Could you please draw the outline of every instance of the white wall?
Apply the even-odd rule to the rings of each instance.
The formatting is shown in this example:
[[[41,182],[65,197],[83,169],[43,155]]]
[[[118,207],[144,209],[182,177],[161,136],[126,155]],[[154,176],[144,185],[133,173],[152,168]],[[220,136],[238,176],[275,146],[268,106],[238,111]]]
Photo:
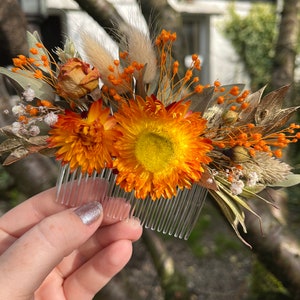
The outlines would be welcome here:
[[[230,41],[226,39],[222,31],[222,25],[225,19],[225,15],[220,15],[218,16],[211,16],[211,37],[210,41],[211,45],[210,49],[211,75],[211,80],[219,80],[222,84],[237,83],[245,83],[249,86],[250,78],[245,70],[244,66],[232,45]]]
[[[229,41],[225,39],[221,32],[222,21],[226,16],[228,2],[224,1],[198,0],[190,1],[192,2],[179,6],[174,5],[176,0],[172,0],[174,7],[179,10],[183,8],[188,11],[189,7],[195,13],[197,9],[202,12],[209,13],[217,12],[222,14],[215,15],[211,17],[210,38],[210,83],[217,79],[223,84],[240,82],[249,83],[249,78],[244,70],[243,66]],[[76,2],[72,0],[47,0],[47,6],[51,9],[61,9],[66,11],[66,23],[67,33],[78,44],[78,30],[86,29],[96,33],[101,39],[105,40],[108,49],[117,56],[117,49],[114,43],[108,36],[104,30],[87,14],[81,11]],[[141,28],[147,31],[147,25],[144,19],[139,12],[139,8],[134,0],[111,0],[115,5],[121,15],[127,20],[136,24],[141,24]],[[241,14],[248,12],[249,4],[244,2],[237,2],[236,6]]]

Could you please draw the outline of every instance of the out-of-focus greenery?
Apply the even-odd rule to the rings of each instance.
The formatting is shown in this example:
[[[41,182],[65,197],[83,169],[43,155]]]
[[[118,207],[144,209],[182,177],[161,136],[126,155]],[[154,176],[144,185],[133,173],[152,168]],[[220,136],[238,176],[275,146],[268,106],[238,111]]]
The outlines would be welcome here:
[[[223,34],[231,41],[233,46],[247,70],[251,79],[251,89],[254,91],[264,86],[269,83],[271,78],[273,61],[277,39],[279,21],[279,17],[274,4],[268,3],[258,3],[252,4],[250,11],[247,15],[237,14],[234,3],[229,5],[228,14],[228,19],[222,25]],[[296,173],[300,173],[300,159],[299,144],[289,146],[289,159],[291,163],[296,169],[292,170]],[[288,204],[293,211],[299,211],[299,196],[300,186],[295,186],[287,190],[289,197],[289,202]],[[300,82],[294,82],[293,101],[294,105],[299,105],[300,93]],[[299,35],[297,47],[297,52],[300,56],[300,37]],[[294,121],[299,123],[300,117],[299,112]]]
[[[226,221],[219,212],[215,208],[212,204],[208,198],[207,201],[201,213],[200,217],[187,242],[191,248],[196,257],[201,259],[207,256],[214,256],[220,258],[222,258],[227,255],[228,252],[233,252],[246,251],[245,247],[235,235],[231,230],[230,224],[226,224]]]
[[[241,15],[236,12],[234,3],[229,5],[227,20],[222,25],[222,30],[226,37],[230,40],[241,60],[245,65],[251,79],[251,86],[252,90],[257,90],[270,82],[271,77],[273,60],[274,56],[278,33],[278,27],[280,19],[276,9],[276,5],[269,3],[260,3],[252,4],[250,11],[247,15]],[[299,55],[300,52],[300,36],[299,36],[296,50]],[[300,90],[300,84],[297,84],[296,88]]]
[[[258,300],[262,299],[267,300],[286,300],[291,299],[288,292],[284,287],[281,282],[268,271],[262,264],[257,261],[254,261],[253,266],[253,273],[251,279],[251,288],[252,294],[249,300]]]
[[[278,23],[279,19],[277,14],[275,5],[268,3],[253,4],[247,15],[240,15],[236,12],[234,4],[229,6],[229,16],[227,20],[223,25],[223,31],[226,37],[231,41],[233,46],[246,68],[251,80],[251,90],[257,90],[270,82],[272,73],[273,61],[278,32]],[[291,299],[287,291],[279,280],[275,277],[258,262],[254,260],[253,269],[251,276],[251,295],[249,295],[249,300],[258,300],[263,299],[267,300],[286,299]],[[288,196],[288,207],[294,211],[299,211],[299,186],[295,186],[287,190]],[[292,165],[296,166],[294,172],[299,173],[299,145],[294,145],[289,151],[289,155]],[[294,216],[298,214],[293,214],[293,220],[290,219],[289,226],[298,226],[300,219]],[[300,90],[300,84],[295,82],[295,97]],[[299,36],[297,49],[297,53],[300,53],[300,38]],[[299,105],[297,101],[293,102]],[[299,113],[297,118],[299,121]]]
[[[248,14],[243,17],[236,12],[234,4],[229,6],[229,16],[223,26],[223,31],[225,35],[232,43],[236,51],[245,65],[251,79],[251,86],[254,91],[260,88],[270,81],[271,76],[272,62],[274,55],[274,47],[277,35],[276,24],[276,9],[275,5],[269,4],[263,4],[253,4]]]
[[[1,164],[0,165],[0,196],[1,194],[0,201],[0,213],[3,213],[9,209],[17,205],[25,199],[24,196],[18,190],[15,186],[15,184],[14,177],[13,179]]]

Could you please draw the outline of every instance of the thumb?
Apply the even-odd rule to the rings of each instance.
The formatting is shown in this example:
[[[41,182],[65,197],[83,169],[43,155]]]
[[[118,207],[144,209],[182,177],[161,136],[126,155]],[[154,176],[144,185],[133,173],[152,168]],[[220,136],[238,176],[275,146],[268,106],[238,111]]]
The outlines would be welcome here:
[[[62,259],[85,242],[96,230],[102,221],[103,217],[101,203],[96,202],[90,202],[74,210],[72,209],[65,210],[56,214],[49,216],[33,227],[22,236],[9,248],[0,256],[0,263],[1,273],[6,275],[0,277],[0,286],[5,287],[5,290],[9,292],[10,299],[15,299],[19,297],[30,296],[41,284],[54,267],[59,264]],[[2,293],[0,290],[0,299],[8,299],[8,298],[2,298]],[[17,283],[21,283],[16,289]]]

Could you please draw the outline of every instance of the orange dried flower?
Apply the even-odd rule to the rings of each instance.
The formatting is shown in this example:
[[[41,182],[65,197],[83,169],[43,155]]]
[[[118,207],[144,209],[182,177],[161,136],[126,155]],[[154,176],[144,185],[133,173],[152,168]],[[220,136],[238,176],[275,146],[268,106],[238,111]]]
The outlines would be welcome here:
[[[58,94],[64,98],[69,99],[78,99],[84,96],[92,91],[97,88],[100,75],[99,71],[93,67],[93,69],[86,63],[77,58],[73,58],[68,60],[65,64],[61,66],[59,75],[58,76],[58,81],[55,87]]]

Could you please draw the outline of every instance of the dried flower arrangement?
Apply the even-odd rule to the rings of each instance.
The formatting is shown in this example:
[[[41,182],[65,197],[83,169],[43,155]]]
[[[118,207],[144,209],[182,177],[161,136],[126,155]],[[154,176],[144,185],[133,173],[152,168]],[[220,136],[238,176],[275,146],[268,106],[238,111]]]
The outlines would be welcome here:
[[[152,226],[156,230],[157,225],[168,213],[171,224],[177,218],[172,209],[172,199],[179,199],[176,205],[178,215],[186,209],[186,203],[196,203],[200,212],[205,195],[193,192],[200,200],[191,200],[187,190],[198,188],[209,192],[219,205],[238,236],[242,239],[238,229],[239,224],[246,232],[244,209],[256,214],[247,202],[248,197],[269,202],[258,194],[267,186],[287,186],[299,183],[299,176],[291,172],[292,167],[281,160],[283,149],[300,138],[299,125],[287,122],[298,107],[282,108],[288,85],[263,96],[264,89],[251,93],[240,84],[223,86],[216,80],[213,85],[203,86],[195,74],[201,67],[198,55],[193,55],[191,65],[181,76],[179,62],[172,58],[172,46],[177,34],[164,30],[153,40],[136,28],[132,27],[120,41],[119,59],[114,58],[106,48],[87,32],[81,34],[84,53],[89,63],[85,62],[70,40],[66,40],[64,48],[55,50],[59,60],[55,60],[51,54],[44,46],[37,34],[27,33],[30,46],[29,56],[20,55],[13,59],[14,69],[0,68],[0,72],[11,80],[21,92],[20,102],[12,108],[11,113],[16,117],[16,121],[0,130],[7,138],[0,146],[0,155],[8,154],[4,166],[36,152],[54,157],[69,169],[64,169],[60,176],[58,186],[60,190],[65,171],[68,179],[73,173],[86,178],[94,177],[106,170],[110,170],[114,180],[113,184],[130,195],[141,204],[147,199],[161,211],[151,212]],[[190,223],[183,226],[189,227],[187,238],[198,215],[198,211],[196,215],[183,215]],[[169,211],[164,207],[165,203],[170,205]],[[146,203],[142,209],[148,210]],[[189,207],[189,211],[197,208]]]

